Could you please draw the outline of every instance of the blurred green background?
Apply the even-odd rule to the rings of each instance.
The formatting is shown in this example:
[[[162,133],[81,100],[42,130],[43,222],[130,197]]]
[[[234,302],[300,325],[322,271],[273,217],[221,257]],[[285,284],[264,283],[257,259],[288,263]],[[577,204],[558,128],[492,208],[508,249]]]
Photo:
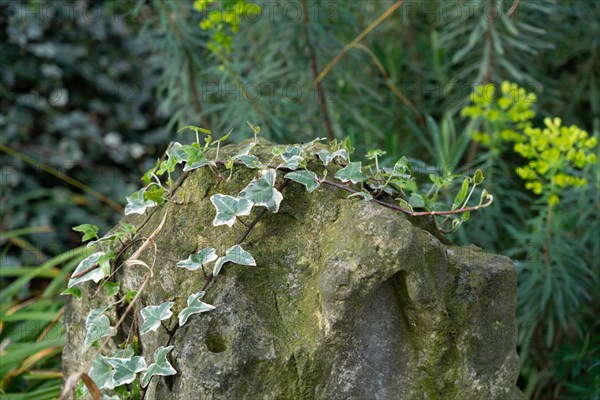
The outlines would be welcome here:
[[[155,163],[170,141],[191,142],[194,138],[176,131],[186,125],[203,126],[222,136],[233,128],[232,141],[240,141],[251,136],[245,121],[261,125],[263,136],[280,143],[295,143],[321,137],[350,138],[361,155],[377,147],[387,152],[383,165],[405,154],[423,175],[465,172],[480,167],[486,171],[486,188],[496,196],[492,207],[474,215],[451,239],[458,243],[471,243],[515,259],[520,285],[518,311],[521,372],[518,384],[530,399],[600,399],[599,258],[598,213],[600,209],[598,163],[574,172],[588,181],[587,187],[566,187],[550,221],[547,208],[514,172],[523,160],[509,147],[497,148],[473,141],[474,128],[461,114],[477,84],[515,82],[537,95],[535,124],[541,127],[544,117],[560,117],[565,125],[575,124],[597,138],[600,131],[600,2],[591,0],[317,1],[91,1],[12,0],[0,2],[1,48],[0,96],[1,234],[0,391],[2,398],[53,399],[60,393],[61,316],[64,298],[60,296],[67,278],[85,252],[78,235],[70,227],[84,223],[96,224],[105,232],[119,221],[126,196],[141,187],[140,176]],[[349,48],[316,88],[310,86],[319,71],[386,10],[391,13],[357,45]]]

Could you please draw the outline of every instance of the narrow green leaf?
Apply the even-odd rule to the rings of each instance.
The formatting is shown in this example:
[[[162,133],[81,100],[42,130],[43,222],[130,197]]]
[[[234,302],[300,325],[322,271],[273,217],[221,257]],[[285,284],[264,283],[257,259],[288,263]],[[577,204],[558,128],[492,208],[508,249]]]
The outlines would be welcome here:
[[[460,206],[465,199],[466,198],[469,186],[469,179],[465,178],[463,181],[460,191],[457,194],[453,202],[452,207],[453,210]]]

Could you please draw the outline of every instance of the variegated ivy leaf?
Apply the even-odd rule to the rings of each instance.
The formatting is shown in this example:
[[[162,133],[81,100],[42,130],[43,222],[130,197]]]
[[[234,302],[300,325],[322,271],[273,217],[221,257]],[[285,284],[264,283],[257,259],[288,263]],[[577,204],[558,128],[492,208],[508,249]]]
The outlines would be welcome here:
[[[260,169],[266,167],[261,162],[259,158],[253,155],[243,155],[234,158],[236,159],[243,163],[246,167],[253,169]]]
[[[145,334],[151,331],[155,331],[160,325],[162,320],[169,319],[173,314],[170,309],[174,304],[174,302],[165,302],[158,306],[148,306],[141,309],[141,314],[144,321],[140,329],[140,334]]]
[[[347,166],[339,170],[335,175],[335,177],[343,182],[351,181],[353,183],[364,182],[367,178],[366,174],[362,172],[361,167],[361,162],[350,162]]]
[[[204,153],[204,148],[200,147],[200,145],[196,143],[190,145],[184,146],[185,151],[186,155],[186,164],[183,171],[190,171],[204,166],[209,164],[210,162],[206,157]]]
[[[114,372],[114,367],[106,361],[106,357],[99,355],[94,358],[89,374],[90,378],[95,382],[99,389],[112,389],[116,386],[113,381],[112,376]]]
[[[192,254],[185,260],[179,261],[176,266],[181,268],[185,268],[191,271],[194,271],[211,262],[218,258],[216,252],[214,248],[204,248],[196,254]]]
[[[249,154],[250,150],[256,145],[253,141],[246,146],[235,155],[234,154],[233,159],[242,162],[246,167],[254,169],[263,168],[265,167],[256,156]]]
[[[115,387],[130,383],[136,378],[136,373],[147,370],[147,365],[145,359],[140,356],[134,356],[127,358],[111,357],[104,360],[109,363],[114,369],[112,376],[113,383]]]
[[[277,169],[284,169],[295,170],[299,168],[299,167],[303,167],[306,166],[306,161],[300,156],[296,156],[296,155],[289,158],[279,165],[278,165]]]
[[[110,274],[110,260],[114,257],[114,253],[111,251],[109,252],[97,252],[92,254],[81,261],[73,273],[73,276],[78,275],[88,270],[88,272],[76,278],[71,278],[68,283],[68,289],[82,282],[92,280],[97,283],[102,279]],[[98,264],[100,265],[97,268],[92,268]]]
[[[218,275],[222,267],[225,263],[230,262],[241,265],[252,266],[256,266],[256,262],[250,253],[246,251],[239,245],[234,245],[226,251],[226,255],[222,257],[217,260],[213,269],[213,275],[216,276]]]
[[[337,150],[332,153],[327,150],[323,149],[317,153],[319,157],[325,166],[326,166],[333,160],[337,157],[338,157],[344,160],[348,160],[348,154],[346,150],[344,149]]]
[[[267,170],[261,171],[262,177],[253,180],[243,191],[239,193],[239,197],[252,201],[257,206],[264,206],[271,212],[276,213],[283,198],[282,194],[274,187],[276,176],[276,172],[273,168]]]
[[[302,147],[295,145],[297,146],[290,146],[286,147],[285,151],[281,154],[282,159],[286,162],[290,160],[294,157],[301,157],[303,152],[303,151]]]
[[[362,197],[364,201],[369,201],[373,200],[373,196],[370,193],[363,191],[359,192],[357,192],[347,196],[347,198],[356,197]]]
[[[195,294],[190,295],[187,300],[187,307],[180,312],[178,316],[180,326],[183,326],[191,315],[211,311],[217,307],[201,302],[200,300],[203,296],[205,292],[202,291]]]
[[[172,146],[166,151],[166,153],[168,157],[173,159],[173,161],[177,164],[179,164],[187,160],[187,155],[185,149],[187,147],[182,145],[178,142],[174,142]]]
[[[86,334],[84,344],[84,351],[90,348],[95,342],[104,337],[112,335],[115,333],[115,329],[111,327],[109,318],[104,314],[105,308],[98,308],[90,311],[86,318]]]
[[[149,208],[153,207],[157,205],[157,203],[151,200],[145,198],[145,192],[146,188],[143,188],[136,192],[135,192],[130,196],[126,196],[127,204],[124,213],[125,215],[136,214],[142,214]]]
[[[289,173],[284,176],[284,178],[289,179],[298,183],[304,185],[309,193],[313,192],[320,184],[317,175],[311,171],[302,170],[300,171],[294,171]]]
[[[249,215],[254,204],[251,200],[244,198],[237,198],[232,196],[219,194],[216,194],[210,197],[210,200],[216,209],[216,215],[213,221],[213,226],[225,225],[232,227],[235,222],[237,216],[245,216]]]
[[[175,375],[177,372],[172,366],[167,359],[167,355],[175,346],[167,346],[169,347],[159,346],[154,353],[154,363],[150,364],[147,369],[143,374],[141,379],[141,383],[142,387],[146,387],[150,381],[151,378],[156,375],[162,376],[166,376]]]

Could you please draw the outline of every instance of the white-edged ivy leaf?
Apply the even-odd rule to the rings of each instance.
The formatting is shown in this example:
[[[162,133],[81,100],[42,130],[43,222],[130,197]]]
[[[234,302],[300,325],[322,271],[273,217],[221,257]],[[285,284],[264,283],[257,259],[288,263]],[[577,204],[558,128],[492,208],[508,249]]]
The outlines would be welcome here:
[[[180,312],[178,316],[180,326],[183,326],[191,315],[211,311],[217,307],[201,302],[200,300],[203,296],[205,292],[202,291],[195,294],[190,295],[187,300],[187,307]]]
[[[234,245],[227,250],[225,256],[220,258],[217,260],[213,269],[213,275],[216,276],[218,275],[222,267],[225,263],[230,262],[241,265],[252,266],[256,266],[256,262],[250,253],[246,251],[239,245]]]
[[[175,164],[179,164],[187,160],[187,155],[185,149],[186,146],[181,145],[179,142],[174,142],[172,146],[166,151],[167,156],[172,159]]]
[[[261,169],[265,167],[261,162],[259,158],[253,155],[241,155],[239,156],[234,157],[241,162],[247,167],[253,169]]]
[[[320,184],[317,175],[311,171],[302,170],[300,171],[294,171],[287,173],[284,177],[285,179],[289,179],[300,184],[304,185],[309,193],[313,192],[317,188],[321,185]]]
[[[277,169],[284,169],[295,170],[299,168],[300,167],[305,167],[306,165],[306,161],[301,156],[297,156],[295,155],[285,160],[285,162],[278,165]]]
[[[391,172],[392,176],[405,179],[411,179],[413,170],[412,165],[408,159],[404,156],[397,160]]]
[[[120,288],[120,283],[116,282],[113,282],[107,281],[103,283],[105,288],[107,297],[111,297],[115,295],[119,292]]]
[[[303,149],[306,149],[311,147],[316,144],[316,143],[320,141],[327,140],[326,138],[322,138],[318,137],[310,142],[304,143],[301,145]]]
[[[185,260],[179,261],[176,265],[176,267],[185,268],[191,271],[194,271],[211,262],[217,259],[216,250],[213,248],[204,248],[196,254],[192,254]]]
[[[274,186],[276,178],[276,172],[273,168],[267,170],[261,171],[262,177],[255,179],[243,190],[239,193],[239,197],[245,199],[252,201],[257,206],[264,206],[271,212],[276,213],[283,198],[283,196]]]
[[[174,302],[165,302],[158,306],[148,306],[141,309],[141,314],[144,321],[140,329],[140,334],[145,334],[151,331],[155,331],[160,325],[162,320],[169,319],[173,314],[170,309],[174,304]]]
[[[124,213],[125,215],[136,214],[142,214],[149,208],[153,207],[157,205],[155,201],[145,199],[145,192],[146,188],[143,188],[138,191],[134,192],[131,196],[126,196],[127,204]]]
[[[326,166],[333,160],[337,157],[344,159],[342,160],[347,160],[348,158],[348,154],[346,150],[345,149],[341,149],[337,150],[332,153],[327,150],[323,149],[317,153],[319,157],[325,166]]]
[[[195,143],[191,145],[184,146],[187,158],[185,168],[184,166],[183,171],[190,171],[204,166],[209,164],[210,162],[206,157],[204,153],[204,148],[200,147],[200,144]]]
[[[465,178],[463,181],[460,191],[457,194],[453,202],[452,206],[452,210],[453,210],[460,206],[465,199],[466,198],[469,185],[469,178]]]
[[[335,175],[335,177],[343,182],[351,181],[353,183],[363,182],[367,179],[367,175],[361,170],[362,164],[359,160],[359,162],[351,162],[345,167],[339,170]]]
[[[113,381],[112,376],[114,372],[114,367],[106,361],[106,357],[99,355],[94,358],[94,359],[90,370],[88,374],[91,379],[95,382],[99,389],[112,389],[116,386]]]
[[[133,382],[136,377],[136,373],[147,370],[147,365],[145,359],[140,356],[133,356],[128,358],[108,357],[104,360],[109,363],[114,369],[112,376],[112,379],[115,387]]]
[[[98,308],[90,311],[87,316],[85,324],[86,328],[86,334],[84,344],[84,351],[90,348],[95,342],[104,337],[112,335],[115,333],[115,329],[111,327],[109,318],[104,314],[105,308]]]
[[[99,238],[98,235],[98,230],[99,230],[98,226],[90,224],[83,224],[71,228],[75,231],[83,233],[82,241],[86,241],[95,238]]]
[[[303,151],[302,147],[296,145],[294,146],[290,146],[286,147],[285,151],[281,154],[281,158],[286,162],[290,161],[293,157],[301,157],[303,152]]]
[[[364,191],[359,191],[361,192],[356,192],[349,195],[347,198],[356,197],[363,197],[361,198],[365,201],[369,201],[373,200],[373,196],[369,193]]]
[[[167,355],[175,346],[167,346],[169,347],[160,346],[155,350],[154,355],[154,363],[150,364],[147,369],[142,375],[141,379],[141,383],[142,387],[146,387],[150,381],[151,378],[156,375],[161,376],[166,376],[175,375],[177,372],[169,362],[167,359]]]
[[[68,289],[82,282],[92,280],[97,283],[103,278],[108,275],[105,268],[98,267],[91,269],[91,268],[100,263],[101,259],[106,253],[104,252],[96,252],[87,257],[80,262],[77,267],[73,273],[73,275],[77,275],[82,273],[87,270],[89,270],[89,272],[83,274],[83,275],[76,278],[71,278],[68,283]]]
[[[233,158],[237,158],[242,156],[249,155],[250,152],[253,147],[257,145],[255,144],[257,143],[251,142],[239,151]]]
[[[216,215],[213,221],[213,226],[227,225],[227,226],[232,227],[235,222],[237,216],[245,216],[249,215],[254,204],[253,201],[246,198],[237,198],[232,196],[219,194],[216,194],[210,197],[210,200],[216,209]]]
[[[61,295],[74,295],[79,299],[83,298],[82,297],[82,292],[79,288],[73,287],[63,290],[60,294]]]

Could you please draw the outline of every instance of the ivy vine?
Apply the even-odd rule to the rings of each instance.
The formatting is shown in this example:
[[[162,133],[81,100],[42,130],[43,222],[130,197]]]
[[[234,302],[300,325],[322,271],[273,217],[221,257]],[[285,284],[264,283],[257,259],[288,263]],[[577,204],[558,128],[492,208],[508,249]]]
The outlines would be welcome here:
[[[91,280],[99,284],[97,292],[104,289],[110,301],[109,305],[91,310],[86,317],[84,351],[94,348],[95,352],[81,372],[68,378],[61,399],[77,386],[77,393],[82,394],[87,391],[94,399],[102,399],[100,390],[113,390],[120,398],[143,399],[149,384],[155,376],[168,376],[178,374],[167,358],[173,348],[172,341],[178,329],[188,323],[194,315],[212,311],[216,307],[201,301],[211,284],[228,265],[256,266],[256,260],[242,245],[257,223],[267,212],[277,213],[284,197],[282,191],[292,183],[303,185],[309,194],[324,185],[341,189],[349,193],[348,197],[357,197],[414,217],[432,216],[440,233],[452,232],[469,218],[471,212],[487,207],[493,202],[493,196],[483,189],[476,204],[470,204],[475,190],[485,180],[480,169],[471,177],[430,175],[432,185],[426,194],[419,193],[412,165],[405,156],[389,168],[380,166],[378,159],[386,153],[379,150],[368,152],[367,159],[375,161],[373,165],[363,166],[362,162],[351,160],[353,149],[349,140],[330,142],[328,147],[317,144],[325,139],[317,139],[309,143],[273,147],[270,160],[263,160],[251,153],[258,144],[259,127],[249,124],[255,139],[234,155],[225,159],[219,159],[219,149],[231,132],[216,140],[208,130],[192,126],[182,128],[195,134],[197,140],[189,145],[172,142],[156,165],[143,176],[144,187],[127,197],[124,215],[141,214],[146,216],[138,226],[124,223],[110,235],[99,237],[97,226],[85,224],[72,228],[83,234],[83,240],[95,251],[77,266],[63,293],[83,297],[78,285]],[[158,250],[155,242],[175,201],[174,194],[192,170],[208,167],[221,181],[230,179],[235,165],[256,170],[256,176],[236,196],[218,193],[209,197],[215,212],[213,226],[241,224],[246,228],[238,239],[222,255],[213,247],[205,247],[174,265],[194,273],[202,272],[204,283],[198,292],[189,294],[185,307],[175,313],[173,300],[141,308],[138,334],[143,335],[163,328],[168,335],[167,342],[155,349],[151,363],[139,354],[136,335],[129,331],[126,340],[115,354],[104,354],[107,344],[119,329],[153,275],[154,264]],[[122,289],[112,277],[120,267],[142,267],[147,271],[141,286],[134,291]],[[457,179],[463,180],[450,208],[442,209],[438,198],[441,191],[447,191]],[[138,233],[157,210],[165,211],[161,222],[148,237],[139,237]],[[308,167],[315,164],[339,166],[332,179],[328,178],[328,168],[319,175]],[[128,306],[113,326],[107,311],[124,304]],[[141,260],[140,256],[150,248],[154,252],[151,266]],[[123,262],[119,262],[126,250],[137,244],[139,248]],[[176,182],[172,177],[177,167],[182,165],[182,172]],[[255,207],[258,211],[252,219],[248,219]],[[176,313],[178,321],[170,322]],[[115,398],[104,394],[105,399]],[[199,140],[204,134],[204,144]],[[83,385],[76,385],[81,378]]]

